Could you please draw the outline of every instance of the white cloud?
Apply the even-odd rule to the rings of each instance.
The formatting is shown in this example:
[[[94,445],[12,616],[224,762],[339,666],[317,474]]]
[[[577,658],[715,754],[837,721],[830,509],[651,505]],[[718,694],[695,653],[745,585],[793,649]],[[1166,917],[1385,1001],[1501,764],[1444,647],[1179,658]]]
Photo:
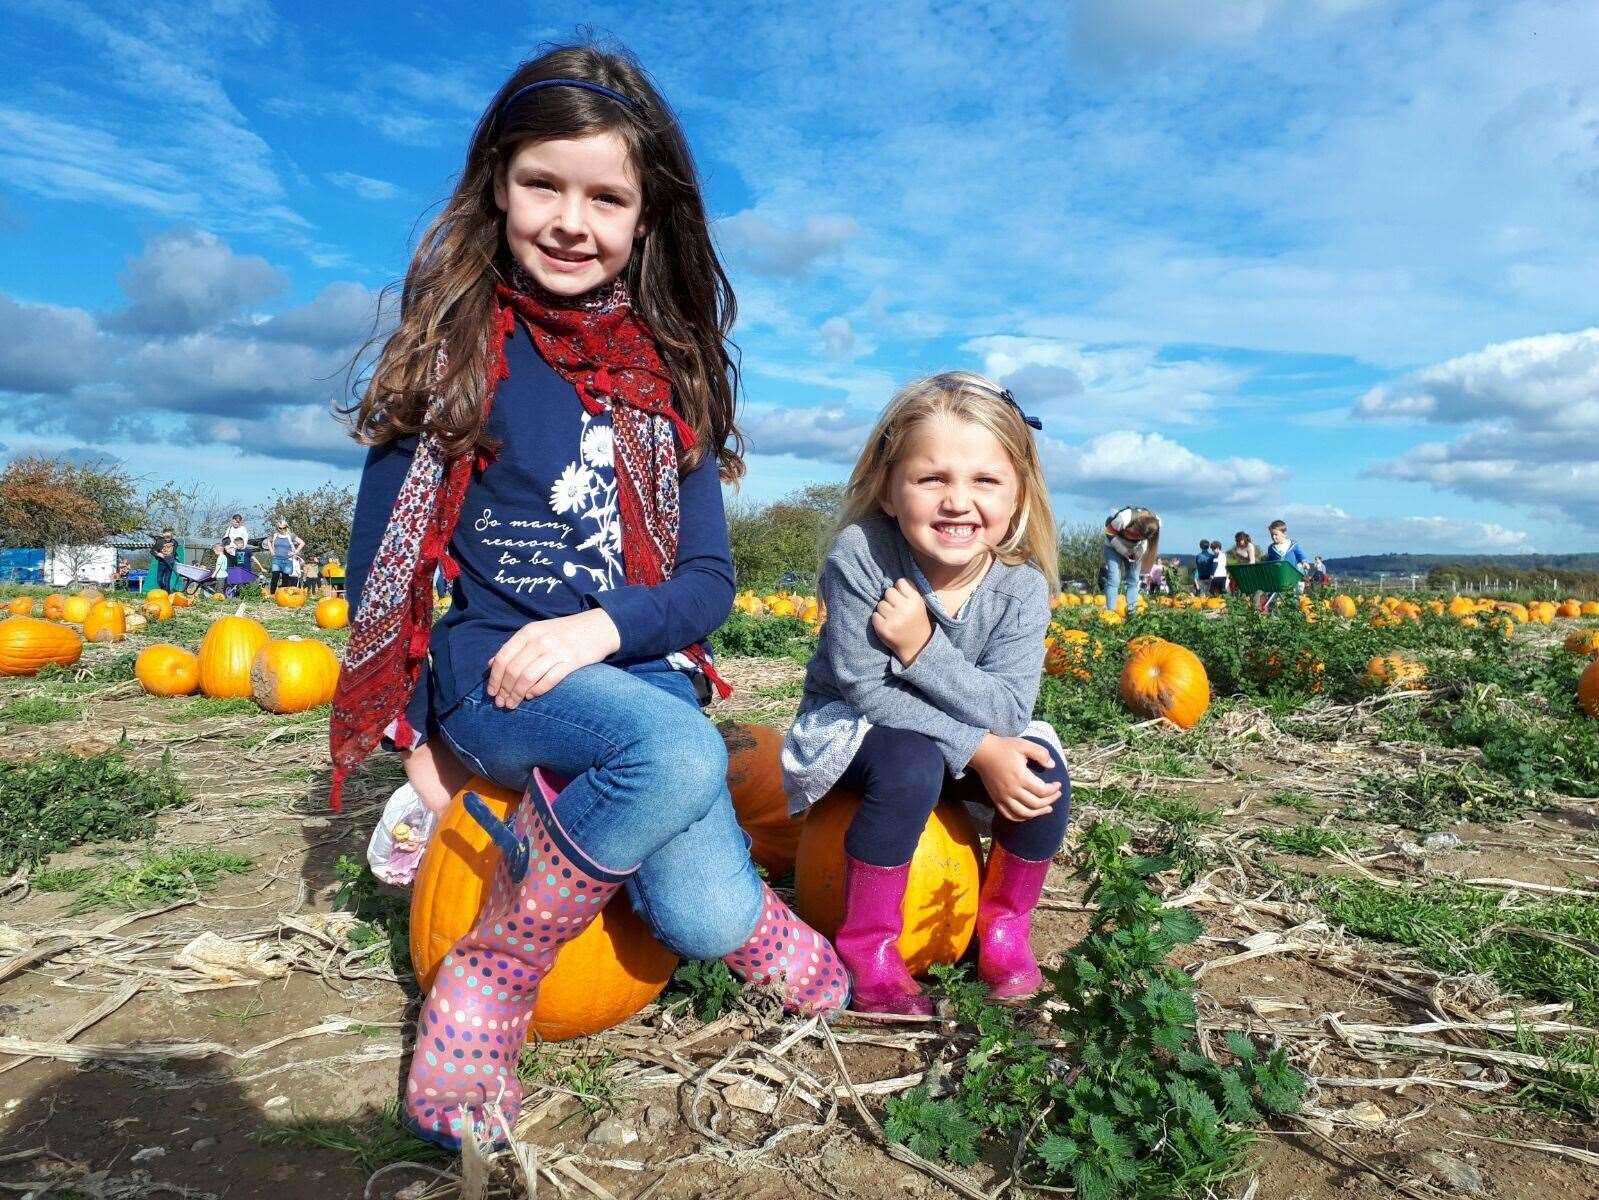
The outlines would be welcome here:
[[[1335,505],[1286,504],[1277,513],[1287,522],[1294,537],[1310,552],[1332,556],[1353,553],[1523,553],[1538,549],[1530,532],[1491,522],[1480,522],[1440,516],[1356,516]]]
[[[849,216],[808,215],[790,225],[775,221],[754,210],[747,210],[722,219],[716,226],[717,234],[731,249],[734,260],[761,274],[783,277],[797,277],[805,274],[821,259],[836,251],[860,232],[858,223]]]
[[[401,194],[400,188],[391,182],[346,171],[339,171],[326,173],[327,180],[342,189],[353,192],[362,199],[374,201],[384,201],[393,199]]]
[[[382,325],[374,325],[380,299],[379,295],[363,285],[346,280],[327,285],[310,303],[288,309],[252,327],[249,331],[256,336],[277,340],[290,341],[321,348],[346,351],[363,342],[376,331],[380,333],[388,329],[393,313],[385,313]]]
[[[1354,409],[1356,416],[1404,418],[1451,425],[1487,421],[1508,423],[1520,430],[1556,429],[1590,434],[1593,454],[1599,457],[1599,326],[1572,333],[1555,333],[1495,344],[1410,374],[1395,382],[1374,387],[1358,400]]]
[[[1068,340],[992,335],[963,344],[962,350],[982,356],[984,372],[1012,389],[1024,409],[1045,419],[1046,427],[1087,431],[1134,419],[1146,424],[1190,424],[1207,414],[1247,378],[1246,371],[1204,360],[1166,360],[1155,347],[1137,346],[1094,347]]]
[[[1355,405],[1355,415],[1467,426],[1466,432],[1451,442],[1427,442],[1367,470],[1375,477],[1422,483],[1466,497],[1565,513],[1595,531],[1599,531],[1599,327],[1572,333],[1550,334],[1491,345],[1421,370],[1367,392]]]
[[[45,305],[25,304],[0,294],[0,392],[61,394],[94,377],[105,355],[104,339],[91,316],[82,310]]]
[[[151,236],[140,255],[130,259],[119,280],[131,304],[105,318],[106,327],[136,333],[159,334],[189,333],[211,326],[284,291],[288,279],[260,256],[239,255],[214,234],[205,231],[177,229]]]
[[[740,415],[740,423],[751,453],[767,456],[789,455],[813,461],[849,465],[855,462],[875,421],[875,416],[837,406],[796,408],[762,404],[745,406]]]
[[[1039,437],[1040,451],[1051,491],[1095,498],[1108,507],[1131,502],[1159,509],[1165,506],[1181,511],[1211,511],[1219,507],[1261,503],[1273,497],[1288,473],[1258,458],[1208,459],[1160,434],[1118,430],[1098,435],[1077,446],[1047,436]]]

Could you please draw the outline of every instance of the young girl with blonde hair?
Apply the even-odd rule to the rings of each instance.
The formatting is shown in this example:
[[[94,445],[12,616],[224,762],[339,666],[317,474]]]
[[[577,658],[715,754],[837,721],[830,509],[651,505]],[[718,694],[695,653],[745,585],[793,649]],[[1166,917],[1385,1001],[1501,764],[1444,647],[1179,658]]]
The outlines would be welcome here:
[[[860,793],[862,802],[846,836],[845,907],[835,945],[854,982],[852,1007],[865,1011],[929,1015],[933,1004],[910,975],[897,947],[910,859],[930,813],[943,793],[988,804],[997,812],[978,914],[979,972],[995,999],[1013,1001],[1035,994],[1043,981],[1029,944],[1031,916],[1069,817],[1069,779],[1058,737],[1047,723],[1032,720],[1058,570],[1056,532],[1031,426],[1008,391],[979,375],[954,371],[911,384],[898,394],[881,417],[847,484],[837,538],[823,565],[818,590],[829,614],[807,672],[803,701],[782,753],[790,811],[801,813],[837,785]]]
[[[477,924],[445,956],[421,1010],[405,1096],[405,1122],[425,1139],[455,1148],[468,1125],[485,1130],[491,1102],[514,1124],[521,1096],[516,1067],[539,987],[561,946],[581,933],[622,886],[659,940],[683,957],[722,959],[742,978],[776,987],[790,1009],[815,1012],[841,1007],[848,982],[828,943],[796,918],[756,875],[728,796],[726,747],[699,704],[721,682],[702,643],[729,615],[734,585],[720,486],[744,470],[734,411],[737,376],[727,344],[735,304],[713,246],[693,160],[674,115],[640,67],[627,55],[571,45],[522,64],[500,87],[477,124],[455,192],[423,238],[405,279],[399,318],[354,418],[357,437],[371,447],[360,486],[346,580],[354,617],[331,724],[334,805],[348,773],[385,738],[404,754],[408,779],[431,809],[443,809],[471,772],[525,793],[509,822],[500,822],[469,792],[465,805],[504,852]],[[432,628],[435,573],[452,589],[448,613]]]

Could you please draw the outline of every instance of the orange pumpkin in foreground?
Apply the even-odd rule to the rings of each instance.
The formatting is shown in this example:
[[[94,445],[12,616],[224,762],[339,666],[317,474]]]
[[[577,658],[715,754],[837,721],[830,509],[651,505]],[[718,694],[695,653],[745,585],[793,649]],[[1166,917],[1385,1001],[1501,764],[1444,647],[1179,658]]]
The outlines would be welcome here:
[[[277,589],[273,594],[273,598],[276,605],[281,608],[301,608],[306,604],[307,596],[305,589],[285,586]]]
[[[965,952],[974,933],[980,886],[980,859],[977,833],[963,807],[952,800],[942,800],[930,816],[913,855],[902,909],[904,922],[898,946],[911,974],[923,974],[935,963],[955,963]],[[802,827],[795,866],[795,907],[800,916],[829,939],[835,935],[843,915],[845,868],[844,838],[859,806],[859,796],[837,789],[822,799],[807,815]]]
[[[333,697],[340,670],[340,660],[326,644],[315,639],[290,638],[268,641],[257,653],[251,668],[251,696],[260,707],[274,713],[283,714],[299,712],[328,703]]]
[[[1599,719],[1599,656],[1589,663],[1579,678],[1577,688],[1577,697],[1579,705],[1589,716]]]
[[[121,642],[126,635],[126,610],[120,602],[101,600],[94,603],[83,624],[83,635],[86,642]]]
[[[8,602],[6,609],[9,614],[15,616],[32,616],[35,610],[35,602],[31,596],[18,596]]]
[[[194,693],[199,685],[199,661],[196,655],[185,649],[168,643],[158,643],[140,652],[135,662],[135,676],[147,693],[159,696],[186,696]]]
[[[769,726],[722,721],[718,727],[729,753],[728,782],[737,821],[751,839],[751,858],[775,878],[786,874],[794,865],[804,821],[790,818],[782,780],[780,757],[784,733]]]
[[[208,697],[250,697],[252,690],[251,670],[257,653],[271,638],[264,624],[243,615],[244,607],[241,603],[236,615],[217,618],[202,640],[199,653],[201,691]]]
[[[528,1035],[560,1042],[605,1030],[636,1014],[663,991],[679,959],[655,940],[623,890],[616,893],[588,929],[559,950],[554,965],[541,984]],[[424,991],[430,988],[440,960],[471,926],[493,883],[501,853],[463,807],[464,791],[476,791],[490,810],[503,819],[521,802],[521,796],[476,777],[454,798],[426,850],[414,884],[410,920],[410,945],[413,968]]]
[[[30,617],[14,616],[0,622],[0,676],[26,676],[34,674],[46,664],[69,666],[78,661],[82,653],[83,641],[77,632],[62,625]]]
[[[337,629],[347,627],[349,622],[349,609],[347,600],[342,597],[330,596],[319,601],[315,607],[314,617],[317,627],[325,629]]]
[[[1192,651],[1174,643],[1163,642],[1144,646],[1130,654],[1121,674],[1120,697],[1130,710],[1145,718],[1163,718],[1185,730],[1193,727],[1208,709],[1210,694],[1208,676],[1202,663]]]
[[[164,621],[174,619],[174,610],[171,597],[164,595],[156,599],[147,599],[143,607],[143,613],[148,621]]]
[[[1566,651],[1581,656],[1592,656],[1599,655],[1599,629],[1586,629],[1569,634],[1564,641],[1563,646]]]

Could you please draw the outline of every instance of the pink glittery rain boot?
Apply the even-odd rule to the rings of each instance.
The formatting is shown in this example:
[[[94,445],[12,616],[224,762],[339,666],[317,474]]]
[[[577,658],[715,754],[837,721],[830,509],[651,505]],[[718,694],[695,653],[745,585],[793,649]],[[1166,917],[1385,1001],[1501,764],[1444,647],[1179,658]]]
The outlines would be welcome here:
[[[802,920],[763,883],[762,912],[747,943],[721,959],[738,977],[751,984],[781,987],[786,1010],[813,1015],[843,1008],[849,998],[849,980],[842,964],[828,940]]]
[[[916,1016],[933,1016],[934,1003],[910,974],[897,944],[904,925],[902,909],[911,864],[889,867],[875,866],[846,855],[844,915],[835,939],[838,952],[847,967],[855,989],[850,1006],[857,1011]]]
[[[405,1123],[417,1136],[448,1149],[459,1150],[463,1109],[470,1109],[475,1126],[503,1145],[503,1135],[486,1117],[485,1104],[497,1102],[509,1126],[514,1126],[522,1095],[516,1067],[540,985],[561,947],[590,924],[627,876],[598,868],[572,846],[553,817],[551,805],[563,782],[535,770],[523,799],[506,823],[495,817],[474,792],[463,798],[468,811],[502,850],[502,862],[475,926],[444,956],[421,1013],[405,1096]]]
[[[1019,1001],[1037,994],[1044,982],[1030,944],[1032,913],[1039,899],[1052,860],[1032,861],[1012,855],[996,842],[989,857],[980,894],[976,929],[979,941],[978,974],[988,986],[991,1001]]]

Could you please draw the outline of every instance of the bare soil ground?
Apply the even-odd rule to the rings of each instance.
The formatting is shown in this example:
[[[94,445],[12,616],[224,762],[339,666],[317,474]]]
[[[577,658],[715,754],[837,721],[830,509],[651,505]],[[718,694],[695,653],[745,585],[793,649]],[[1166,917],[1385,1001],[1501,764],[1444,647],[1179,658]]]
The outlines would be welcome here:
[[[132,761],[153,765],[167,752],[195,802],[160,816],[155,845],[221,848],[250,857],[255,869],[154,911],[66,913],[73,896],[0,879],[0,1192],[37,1196],[402,1197],[523,1194],[528,1177],[548,1196],[783,1198],[1038,1194],[1011,1182],[1006,1161],[945,1175],[889,1153],[877,1125],[883,1097],[912,1087],[949,1058],[948,1024],[842,1017],[828,1027],[748,1008],[707,1024],[655,1006],[605,1035],[550,1048],[549,1086],[531,1086],[520,1129],[531,1146],[517,1170],[478,1180],[474,1165],[384,1149],[382,1111],[400,1092],[418,997],[407,970],[388,962],[386,945],[351,948],[350,917],[333,909],[338,856],[361,856],[374,817],[401,774],[380,755],[352,780],[344,813],[326,810],[325,712],[295,719],[239,712],[192,719],[194,700],[153,700],[130,682],[85,691],[82,715],[40,726],[0,724],[0,759],[16,760],[50,747],[90,752],[123,742]],[[1413,769],[1424,748],[1383,742],[1373,710],[1327,710],[1316,719],[1338,723],[1338,740],[1302,741],[1256,710],[1236,706],[1219,715],[1198,748],[1146,729],[1130,743],[1074,750],[1075,786],[1190,800],[1220,814],[1200,831],[1194,880],[1163,879],[1169,901],[1191,907],[1207,932],[1184,962],[1199,978],[1204,1038],[1237,1028],[1283,1039],[1314,1084],[1304,1116],[1261,1134],[1250,1173],[1223,1194],[1280,1200],[1476,1194],[1530,1200],[1599,1196],[1599,1139],[1588,1125],[1521,1105],[1500,1031],[1513,1023],[1512,1004],[1483,979],[1439,978],[1407,951],[1350,937],[1283,885],[1283,874],[1334,871],[1397,887],[1421,877],[1490,880],[1508,896],[1545,888],[1599,895],[1599,811],[1575,800],[1511,825],[1454,827],[1459,843],[1419,852],[1396,830],[1366,825],[1367,848],[1311,858],[1276,853],[1253,838],[1257,830],[1332,822],[1368,772]],[[717,716],[784,724],[798,699],[799,666],[738,659],[726,665],[740,692]],[[1035,933],[1042,959],[1053,962],[1083,934],[1088,920],[1067,847],[1052,875]],[[207,931],[254,953],[255,978],[176,964],[173,956]],[[1,680],[0,704],[48,692],[43,681]],[[194,644],[207,613],[190,613],[164,635]],[[52,868],[104,861],[87,847],[55,857]],[[1559,1023],[1567,1014],[1548,1005],[1530,1019]],[[90,647],[86,664],[127,647]],[[300,1134],[286,1143],[272,1136],[294,1122]],[[277,626],[310,621],[264,611]],[[1079,801],[1076,828],[1095,807]],[[1155,821],[1123,809],[1135,827]]]

